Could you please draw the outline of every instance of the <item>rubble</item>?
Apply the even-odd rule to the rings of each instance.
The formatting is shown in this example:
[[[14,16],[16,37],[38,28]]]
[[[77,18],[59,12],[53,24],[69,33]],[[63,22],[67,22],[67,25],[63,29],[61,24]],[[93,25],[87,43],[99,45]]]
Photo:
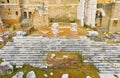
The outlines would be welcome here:
[[[2,62],[0,65],[0,70],[1,74],[6,75],[11,74],[13,71],[13,66],[8,62]]]
[[[53,22],[52,27],[51,29],[54,35],[57,35],[59,31],[58,32],[58,28],[59,24],[58,23],[54,23]]]
[[[120,43],[120,35],[116,34],[111,34],[110,36],[106,35],[107,36],[94,36],[88,37],[92,40],[97,41],[102,41],[115,42]]]
[[[35,72],[34,71],[30,71],[27,75],[26,78],[36,78]]]
[[[23,78],[24,73],[22,72],[17,72],[19,73],[15,73],[17,74],[12,77],[13,78]]]
[[[52,71],[50,74],[51,76],[55,74],[53,73]]]
[[[46,74],[44,74],[44,77],[47,78],[49,76]]]
[[[97,31],[87,31],[87,36],[98,36],[99,35]]]
[[[69,74],[63,74],[61,78],[69,78]]]
[[[92,78],[90,76],[86,76],[86,78]]]

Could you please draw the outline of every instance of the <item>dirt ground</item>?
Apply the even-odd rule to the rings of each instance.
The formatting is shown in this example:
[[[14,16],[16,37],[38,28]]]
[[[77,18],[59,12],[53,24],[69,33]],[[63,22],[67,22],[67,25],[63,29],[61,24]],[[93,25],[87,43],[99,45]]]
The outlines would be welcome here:
[[[77,68],[81,66],[82,62],[82,57],[77,53],[65,53],[61,52],[63,53],[48,53],[48,55],[47,60],[48,64],[53,64],[53,66],[49,67],[54,69],[63,68]],[[53,58],[52,55],[55,55]],[[81,61],[80,62],[80,60],[81,60]]]
[[[72,33],[70,29],[70,25],[68,23],[66,24],[60,24],[59,29],[58,27],[59,31],[59,34],[58,32],[57,37],[63,37],[63,36],[67,38],[69,38],[70,37]],[[38,34],[46,37],[50,37],[50,38],[55,36],[53,34],[50,26],[49,27],[42,27],[38,30],[40,31],[33,31],[32,34]],[[87,34],[86,31],[86,29],[84,28],[78,28],[77,31],[77,36],[83,36]],[[69,28],[60,28],[67,25]],[[73,34],[74,34],[74,33],[73,32]]]

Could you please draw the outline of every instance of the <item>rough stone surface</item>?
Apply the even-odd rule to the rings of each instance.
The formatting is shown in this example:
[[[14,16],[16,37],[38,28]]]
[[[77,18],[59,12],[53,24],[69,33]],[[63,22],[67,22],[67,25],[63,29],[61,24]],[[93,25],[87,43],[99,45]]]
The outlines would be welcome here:
[[[12,77],[13,78],[23,78],[24,73],[22,72],[18,72],[17,74]]]
[[[35,72],[34,71],[30,71],[27,75],[26,78],[36,78]]]
[[[13,66],[8,62],[3,62],[0,64],[0,68],[1,74],[5,75],[10,74],[13,72]]]

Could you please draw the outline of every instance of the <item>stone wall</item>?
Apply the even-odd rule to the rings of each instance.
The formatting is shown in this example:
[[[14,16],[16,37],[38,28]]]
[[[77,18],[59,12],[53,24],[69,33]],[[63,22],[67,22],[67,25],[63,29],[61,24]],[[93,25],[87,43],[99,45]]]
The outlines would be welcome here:
[[[60,6],[56,7],[52,6],[54,7],[49,7],[49,18],[54,18],[54,20],[57,20],[58,18],[58,21],[62,20],[60,21],[64,20],[63,21],[66,19],[70,20],[77,19],[77,6],[71,7],[73,6]]]
[[[77,11],[78,3],[81,1],[77,0],[51,0],[53,1],[49,1],[49,18],[53,18],[54,19],[51,21],[55,21],[53,20],[60,22],[58,21],[63,21],[61,22],[65,21],[66,23],[67,19],[69,22],[69,20],[73,20],[77,19]]]
[[[113,8],[114,4],[108,3],[104,3],[106,4],[98,4],[97,6],[98,10],[100,8],[102,8],[105,13],[105,16],[102,16],[102,20],[100,25],[100,18],[97,18],[98,21],[99,19],[99,25],[97,25],[103,28],[106,28],[108,31],[109,27],[110,23],[109,23],[112,16]]]
[[[46,9],[46,5],[48,4],[48,0],[0,0],[0,4],[3,4],[1,5],[0,6],[0,16],[2,19],[4,23],[9,24],[15,24],[19,23],[24,19],[31,19],[33,14],[35,10],[41,10]],[[46,11],[42,12],[44,11],[41,12],[42,16],[43,15],[48,13]]]
[[[109,30],[112,32],[115,32],[120,31],[120,3],[116,3],[114,8],[113,13],[111,20],[110,26]]]
[[[119,6],[120,8],[120,3],[107,3],[103,4],[98,4],[98,6],[96,7],[101,8],[104,10],[105,14],[106,15],[102,17],[102,21],[100,26],[102,27],[100,28],[105,28],[106,29],[110,32],[115,32],[120,31],[120,19],[119,21],[120,17],[120,10]],[[97,20],[98,20],[98,19],[97,18]],[[100,21],[99,22],[100,24]]]
[[[17,23],[19,22],[20,14],[21,16],[19,4],[19,0],[0,0],[0,4],[3,4],[1,5],[0,6],[0,16],[2,19],[4,23],[12,24]],[[11,5],[12,4],[14,5]]]
[[[42,15],[44,16],[49,15],[44,19],[50,18],[54,19],[52,21],[56,20],[54,21],[58,22],[61,21],[66,22],[66,19],[69,23],[69,21],[73,21],[77,19],[78,13],[79,11],[77,10],[80,3],[80,0],[54,0],[48,1],[50,0],[43,0],[45,1],[41,0],[0,0],[0,4],[4,4],[2,5],[0,5],[0,16],[2,19],[4,23],[11,24],[19,23],[21,18],[23,19],[24,13],[26,13],[26,18],[30,18],[33,16],[31,16],[37,8],[41,14],[40,13],[40,17]],[[97,8],[102,8],[104,11],[106,15],[107,16],[103,16],[102,18],[101,25],[100,23],[100,19],[98,19],[95,21],[99,24],[96,25],[103,27],[101,28],[104,28],[111,32],[115,32],[120,30],[120,26],[119,28],[120,22],[120,10],[119,6],[120,8],[120,3],[102,3],[98,2]],[[46,12],[42,10],[46,8],[47,9]],[[10,4],[8,5],[3,5],[5,4]],[[99,0],[101,1],[103,0]],[[11,5],[12,4],[14,5]],[[27,4],[29,5],[26,5]]]

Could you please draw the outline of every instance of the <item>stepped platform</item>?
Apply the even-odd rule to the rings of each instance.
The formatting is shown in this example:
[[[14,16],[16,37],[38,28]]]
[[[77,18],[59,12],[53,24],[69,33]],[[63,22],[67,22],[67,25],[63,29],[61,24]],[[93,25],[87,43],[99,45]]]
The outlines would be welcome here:
[[[46,60],[47,54],[47,52],[76,52],[81,54],[84,58],[84,62],[87,63],[93,63],[98,69],[100,73],[120,73],[120,44],[108,44],[105,42],[96,42],[89,40],[81,40],[77,39],[71,40],[73,39],[52,39],[46,38],[39,36],[27,36],[25,37],[16,37],[12,39],[14,39],[13,42],[8,42],[5,47],[3,47],[0,51],[0,58],[4,59],[3,60],[11,63],[18,66],[19,67],[23,65],[24,64],[30,64],[31,66],[38,67],[43,68],[41,67],[47,66]]]

